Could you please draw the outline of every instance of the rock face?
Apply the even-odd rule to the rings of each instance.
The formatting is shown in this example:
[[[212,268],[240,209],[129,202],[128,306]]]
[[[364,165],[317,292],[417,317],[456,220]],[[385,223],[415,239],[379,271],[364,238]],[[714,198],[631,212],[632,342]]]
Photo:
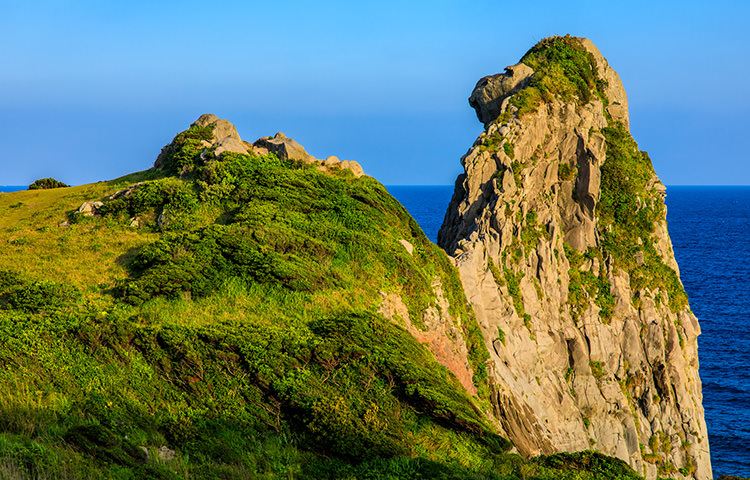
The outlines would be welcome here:
[[[491,354],[489,365],[494,413],[505,433],[522,455],[593,449],[621,458],[647,477],[712,479],[697,353],[698,321],[689,309],[667,231],[663,186],[654,173],[649,160],[630,137],[626,94],[618,76],[588,39],[559,37],[543,40],[505,73],[482,78],[469,99],[486,128],[461,160],[466,172],[459,176],[437,243],[453,256]],[[561,71],[577,77],[570,81],[555,76]],[[555,61],[566,60],[565,69]]]

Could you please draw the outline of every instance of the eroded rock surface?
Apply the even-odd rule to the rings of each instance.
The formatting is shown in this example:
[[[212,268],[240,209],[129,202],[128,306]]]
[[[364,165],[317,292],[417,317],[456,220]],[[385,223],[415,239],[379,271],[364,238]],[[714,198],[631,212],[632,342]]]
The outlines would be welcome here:
[[[697,353],[698,321],[689,309],[667,231],[663,186],[654,173],[647,156],[630,147],[627,95],[617,74],[588,39],[560,38],[570,47],[585,54],[597,81],[587,102],[575,95],[561,94],[542,100],[534,111],[524,99],[533,98],[534,70],[523,62],[479,81],[469,100],[486,128],[461,160],[466,172],[459,176],[437,243],[453,256],[491,354],[488,368],[493,385],[492,404],[505,434],[523,455],[593,449],[621,458],[647,477],[712,479]],[[636,164],[646,175],[617,168],[628,163],[623,158]],[[627,192],[614,190],[624,183]],[[616,203],[632,201],[620,209]]]

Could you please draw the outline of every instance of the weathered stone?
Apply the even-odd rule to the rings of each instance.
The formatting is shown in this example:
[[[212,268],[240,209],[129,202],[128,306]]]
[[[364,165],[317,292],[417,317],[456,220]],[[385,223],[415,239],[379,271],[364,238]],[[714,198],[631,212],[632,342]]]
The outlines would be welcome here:
[[[363,177],[364,173],[363,169],[359,163],[355,161],[345,160],[340,162],[341,168],[349,170],[353,173],[355,177]]]
[[[406,240],[404,239],[399,240],[399,241],[404,247],[411,256],[413,253],[414,248],[412,244]]]
[[[219,120],[217,116],[213,114],[203,114],[192,124],[201,127],[205,127]]]
[[[84,216],[94,216],[98,214],[99,210],[104,204],[100,201],[88,201],[90,202],[85,202],[78,208],[77,213],[81,214]]]
[[[158,449],[157,454],[161,461],[173,461],[176,457],[176,452],[168,447],[166,446],[162,446]]]
[[[520,63],[504,73],[481,79],[469,100],[487,129],[461,159],[465,172],[457,178],[454,194],[438,236],[438,244],[452,256],[490,352],[488,371],[494,387],[493,404],[500,427],[523,455],[590,449],[592,440],[597,450],[622,459],[652,480],[658,471],[642,459],[639,444],[662,431],[678,446],[681,438],[698,438],[687,451],[677,447],[662,456],[678,468],[686,466],[688,454],[697,468],[690,477],[702,480],[712,478],[698,369],[697,340],[701,328],[687,306],[675,314],[669,310],[667,292],[631,291],[630,275],[605,255],[584,261],[580,269],[607,281],[615,304],[609,316],[604,317],[594,295],[576,312],[568,300],[574,280],[564,244],[583,253],[592,248],[601,253],[600,225],[597,213],[601,184],[601,167],[607,163],[606,138],[599,132],[608,125],[608,115],[628,126],[627,97],[617,74],[588,39],[577,40],[593,55],[599,73],[606,82],[607,108],[598,97],[583,106],[557,98],[520,117],[507,99],[523,88],[533,72]],[[665,217],[655,220],[652,244],[665,263],[679,273],[666,227]],[[501,145],[496,152],[487,150],[485,140],[497,132],[514,145],[514,158],[510,160]],[[664,188],[654,173],[645,190],[663,198]],[[489,267],[490,259],[503,275],[498,283]],[[633,257],[637,264],[646,263],[642,251]],[[506,271],[518,278],[511,289]],[[503,331],[505,342],[495,341],[499,329]]]
[[[533,73],[533,69],[522,63],[506,67],[505,72],[484,77],[477,83],[469,99],[469,103],[475,110],[480,121],[487,125],[498,117],[501,112],[501,106],[504,100],[515,92],[527,84]]]
[[[324,164],[326,167],[335,166],[340,164],[340,160],[335,156],[330,156],[325,159]]]
[[[257,140],[253,145],[256,147],[265,148],[269,152],[276,153],[280,159],[285,160],[289,159],[299,161],[305,163],[317,163],[315,158],[307,153],[305,149],[298,143],[292,139],[285,136],[282,132],[278,132],[274,137],[263,137]]]

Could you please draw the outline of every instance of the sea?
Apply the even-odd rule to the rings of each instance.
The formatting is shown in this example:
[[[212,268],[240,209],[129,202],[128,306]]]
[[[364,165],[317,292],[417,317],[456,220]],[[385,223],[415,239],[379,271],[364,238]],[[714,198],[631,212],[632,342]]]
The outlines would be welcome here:
[[[688,294],[691,308],[700,321],[702,333],[699,337],[700,374],[703,385],[703,397],[714,476],[731,475],[750,478],[750,187],[668,186],[666,199],[668,227],[683,283]],[[431,240],[435,241],[453,191],[453,186],[388,186],[389,192],[405,206]]]
[[[668,186],[666,199],[669,231],[682,280],[689,297],[691,309],[699,319],[702,331],[699,340],[700,375],[703,383],[703,402],[708,429],[714,477],[730,475],[750,478],[750,187]],[[400,201],[420,225],[430,240],[435,241],[453,191],[453,186],[387,186],[388,191]],[[28,186],[0,186],[0,192],[23,190]]]

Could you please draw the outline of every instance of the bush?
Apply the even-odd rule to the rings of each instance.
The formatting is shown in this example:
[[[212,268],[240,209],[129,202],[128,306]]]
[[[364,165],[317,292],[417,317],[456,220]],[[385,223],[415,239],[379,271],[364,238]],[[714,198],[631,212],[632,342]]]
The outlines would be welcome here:
[[[53,178],[42,178],[34,181],[28,188],[29,190],[42,189],[48,189],[68,187],[70,186]]]
[[[26,312],[35,313],[58,310],[77,303],[81,296],[80,291],[75,287],[68,285],[47,280],[41,280],[23,286],[7,294],[7,301],[12,308]]]

